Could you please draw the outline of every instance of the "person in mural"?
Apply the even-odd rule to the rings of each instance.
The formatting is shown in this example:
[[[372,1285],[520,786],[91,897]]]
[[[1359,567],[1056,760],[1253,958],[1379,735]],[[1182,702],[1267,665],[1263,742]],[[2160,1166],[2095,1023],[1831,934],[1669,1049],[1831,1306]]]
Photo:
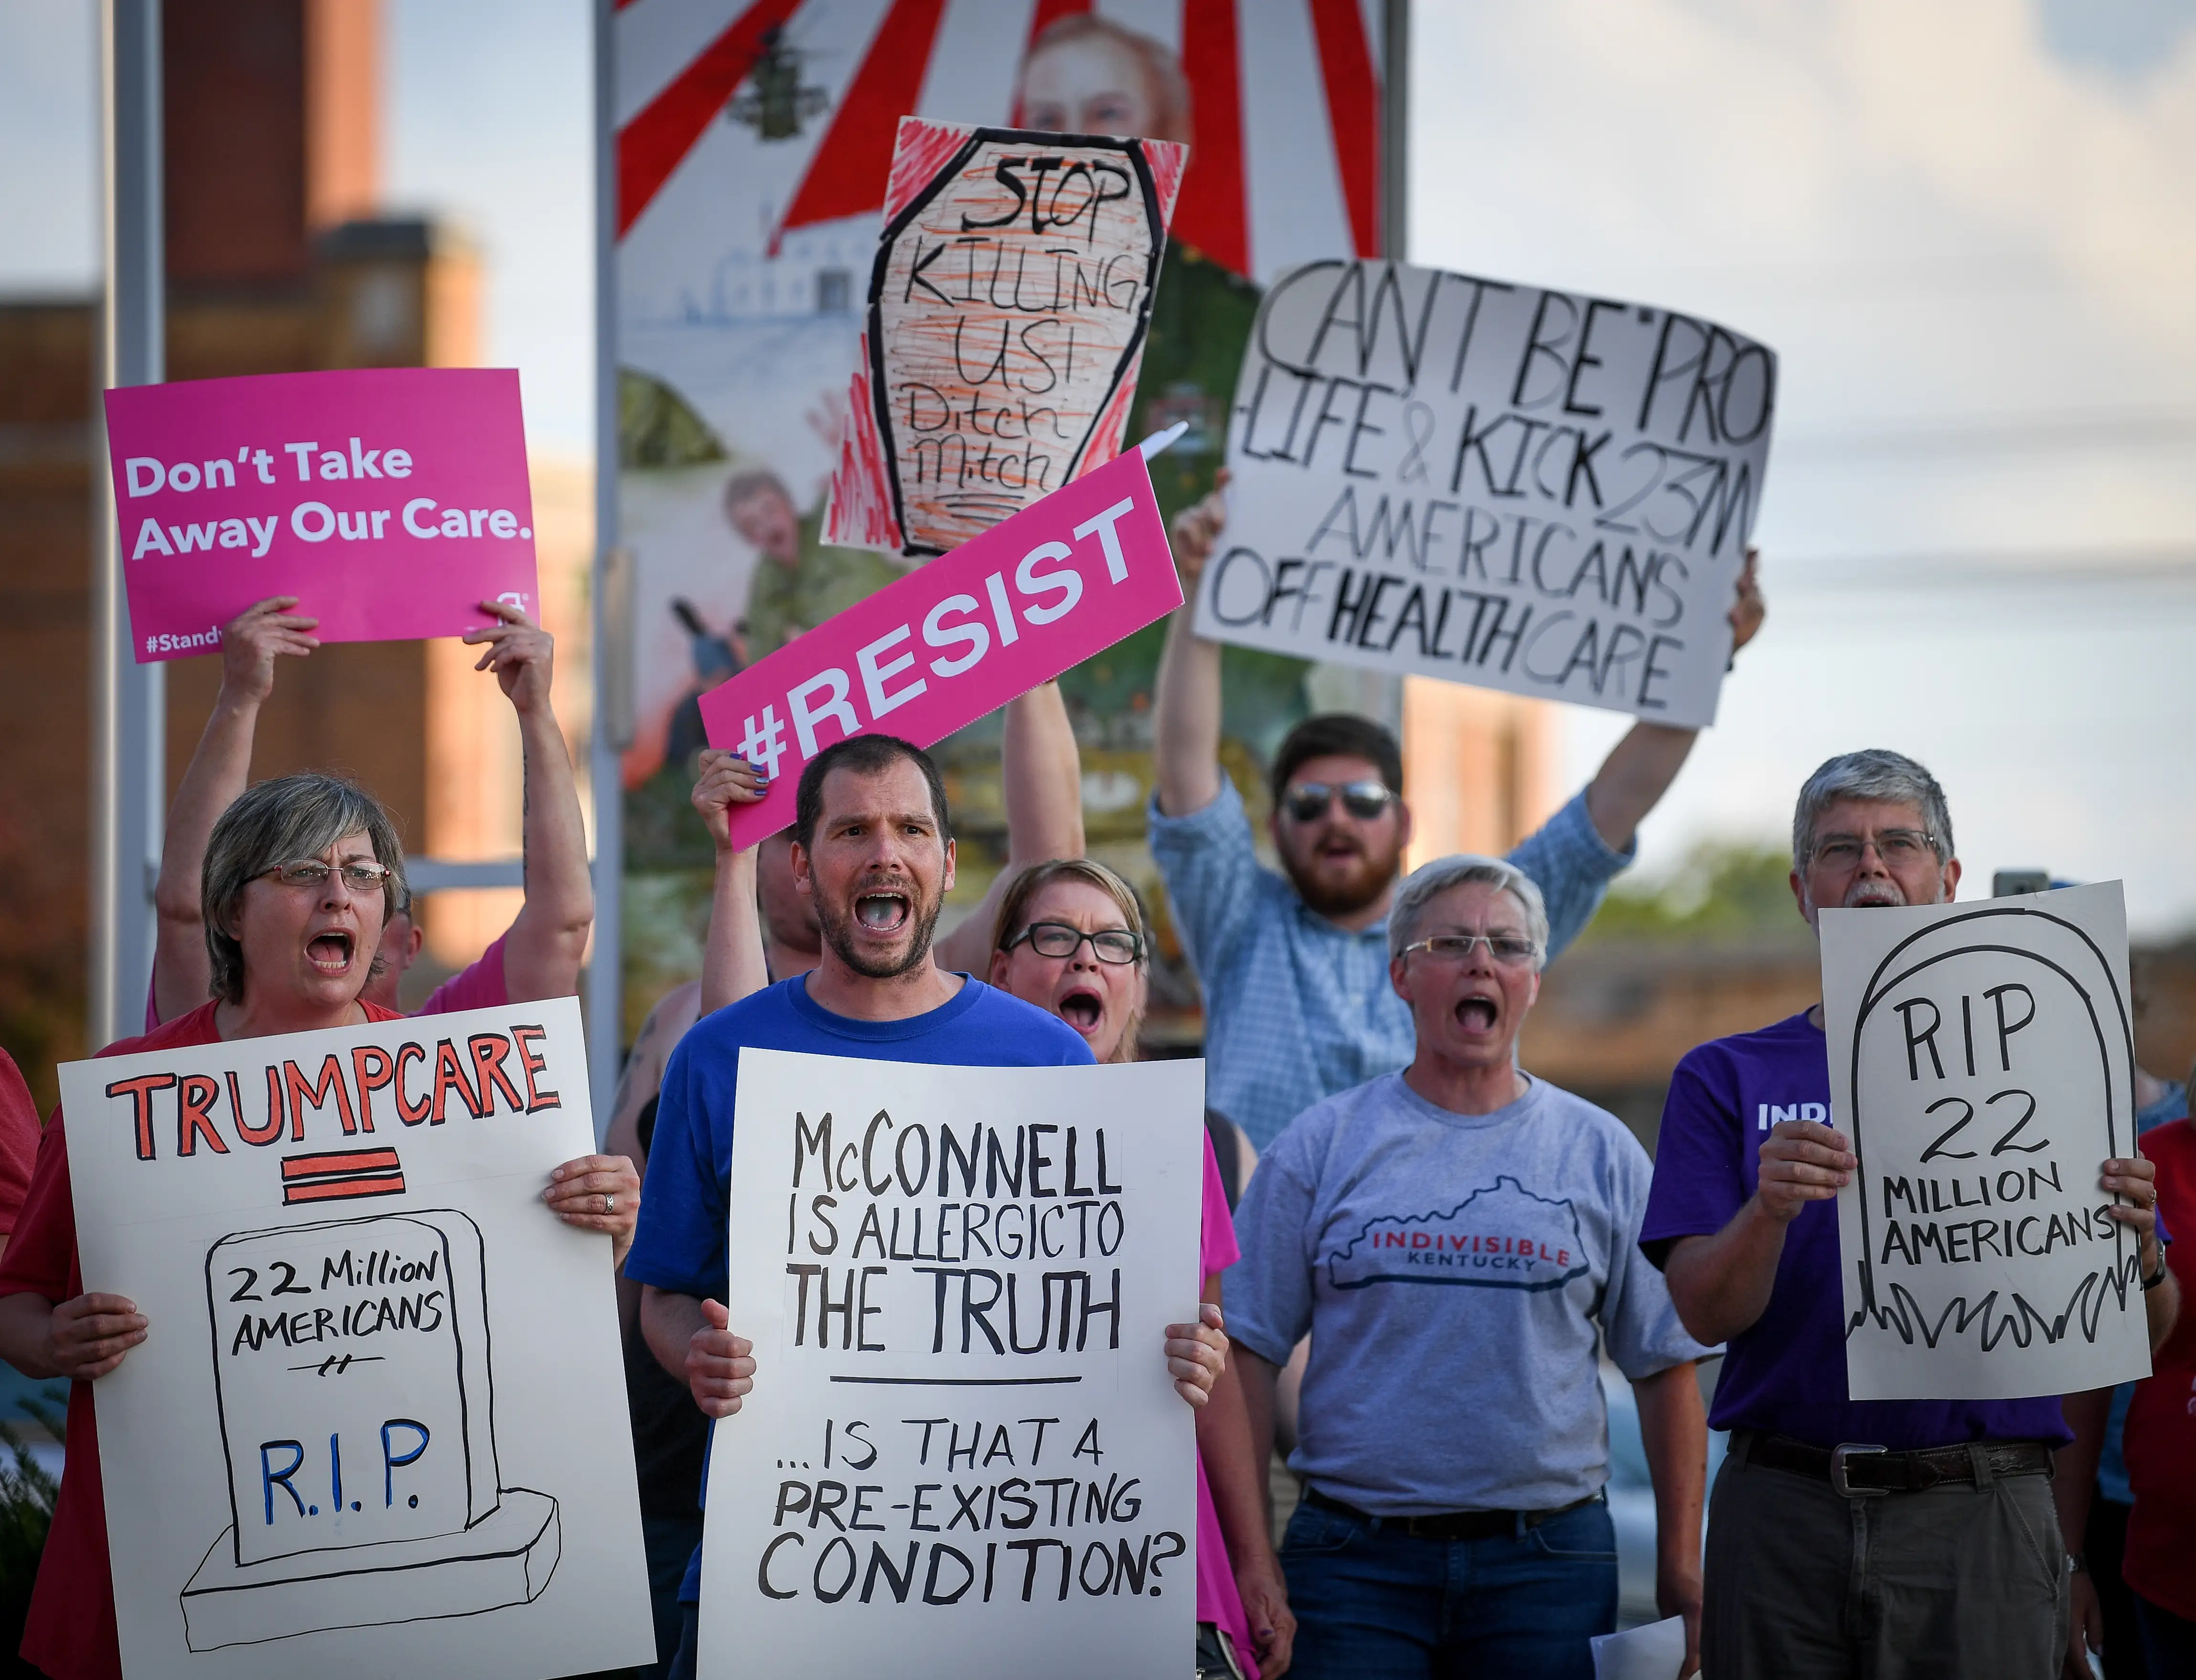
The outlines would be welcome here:
[[[825,545],[820,540],[823,509],[802,517],[780,476],[766,468],[736,471],[726,482],[721,499],[725,515],[735,532],[756,551],[744,615],[747,657],[760,661],[903,574],[891,559],[869,551]]]
[[[1709,1422],[1732,1437],[1710,1500],[1702,1654],[1706,1680],[1756,1675],[2053,1674],[2067,1654],[2070,1609],[2078,1627],[2089,1590],[2077,1587],[2089,1479],[2054,1464],[2076,1412],[2101,1429],[2107,1397],[1852,1401],[1844,1374],[1846,1323],[1836,1196],[1858,1166],[1846,1134],[1813,1120],[1786,1119],[1760,1130],[1768,1111],[1830,1112],[1829,1054],[1821,1004],[1779,1023],[1696,1047],[1676,1066],[1659,1131],[1652,1188],[1639,1239],[1691,1335],[1728,1348]],[[1790,884],[1800,915],[1814,928],[1821,910],[1950,903],[1962,875],[1944,790],[1922,765],[1894,752],[1869,749],[1827,760],[1804,784],[1794,806]],[[2153,1351],[2171,1328],[2179,1298],[2156,1231],[2158,1192],[2151,1160],[2105,1160],[2098,1187],[2125,1200],[2106,1209],[2135,1237]]]
[[[204,845],[199,898],[211,998],[146,1035],[111,1044],[99,1054],[114,1056],[401,1019],[365,996],[382,961],[384,929],[404,897],[403,856],[393,819],[370,794],[333,776],[306,773],[259,782],[228,805]],[[29,1190],[0,1267],[0,1358],[32,1378],[71,1377],[63,1475],[32,1601],[22,1654],[55,1680],[118,1680],[121,1671],[91,1383],[115,1371],[150,1332],[147,1318],[127,1297],[85,1291],[78,1256],[65,1117],[59,1111],[43,1134]],[[556,1168],[542,1196],[549,1211],[572,1226],[610,1236],[615,1264],[633,1241],[641,1181],[626,1158],[591,1154]]]
[[[1211,1100],[1264,1150],[1297,1114],[1314,1102],[1407,1064],[1414,1044],[1410,1012],[1385,983],[1387,921],[1412,822],[1403,795],[1401,745],[1382,724],[1337,713],[1305,720],[1283,742],[1270,768],[1271,833],[1286,874],[1277,875],[1257,862],[1242,798],[1219,764],[1223,695],[1222,647],[1194,633],[1196,580],[1225,523],[1225,507],[1218,491],[1176,519],[1171,534],[1186,599],[1170,621],[1155,710],[1157,784],[1149,808],[1149,840],[1205,992]],[[1615,746],[1590,784],[1510,855],[1543,893],[1552,927],[1546,955],[1557,955],[1592,918],[1609,880],[1633,860],[1638,825],[1663,796],[1690,751],[1696,730],[1641,721]],[[1736,649],[1752,639],[1765,616],[1750,551],[1730,617]]]
[[[523,841],[525,899],[511,926],[474,962],[438,986],[415,1013],[438,1013],[574,994],[595,915],[586,834],[569,753],[552,706],[553,638],[523,611],[501,602],[484,602],[499,623],[465,633],[465,642],[484,647],[476,670],[493,672],[518,719],[525,792]],[[317,620],[298,611],[297,598],[278,597],[258,602],[223,627],[222,683],[212,711],[170,810],[155,895],[158,927],[155,963],[146,1021],[148,1031],[204,1003],[211,976],[199,881],[211,834],[247,785],[258,713],[272,693],[278,659],[310,656]],[[402,874],[363,996],[380,1007],[396,1009],[398,982],[422,952],[425,938]]]

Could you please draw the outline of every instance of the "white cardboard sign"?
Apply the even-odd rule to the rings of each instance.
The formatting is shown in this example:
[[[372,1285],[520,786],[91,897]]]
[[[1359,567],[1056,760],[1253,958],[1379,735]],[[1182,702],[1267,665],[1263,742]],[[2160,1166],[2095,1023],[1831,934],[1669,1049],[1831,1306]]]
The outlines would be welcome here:
[[[1196,626],[1201,636],[1297,655],[1428,676],[1696,726],[1712,723],[1732,642],[1727,618],[1761,492],[1775,404],[1777,359],[1770,349],[1719,326],[1673,311],[1383,261],[1331,259],[1286,271],[1265,293],[1240,376],[1229,435],[1228,523],[1199,586]]]
[[[608,1240],[562,1224],[540,1202],[552,1169],[594,1146],[577,1001],[569,999],[78,1062],[61,1069],[84,1286],[131,1297],[149,1319],[148,1339],[94,1388],[121,1654],[130,1678],[465,1673],[531,1680],[648,1662],[654,1650]]]
[[[1163,1327],[1195,1316],[1202,1183],[1203,1064],[1189,1060],[1080,1068],[939,1067],[745,1049],[740,1058],[729,1222],[730,1326],[754,1342],[758,1375],[741,1412],[715,1428],[708,1487],[699,1657],[705,1676],[889,1673],[912,1680],[1037,1672],[1060,1680],[1178,1671],[1194,1640],[1194,1414],[1175,1392],[1163,1361]]]
[[[2119,882],[1972,904],[1824,911],[1820,922],[1834,1122],[1852,1140],[1860,1166],[1838,1198],[1849,1392],[1853,1400],[2024,1398],[2085,1390],[2150,1374],[2136,1243],[2098,1186],[2101,1162],[2135,1152],[2125,912]]]

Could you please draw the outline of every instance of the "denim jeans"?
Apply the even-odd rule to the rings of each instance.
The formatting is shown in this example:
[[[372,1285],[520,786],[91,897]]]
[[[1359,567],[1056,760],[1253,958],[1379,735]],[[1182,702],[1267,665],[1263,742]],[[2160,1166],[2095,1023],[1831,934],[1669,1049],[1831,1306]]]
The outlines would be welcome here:
[[[1537,1680],[1593,1680],[1590,1638],[1615,1631],[1619,1577],[1615,1530],[1604,1501],[1596,1500],[1517,1534],[1466,1542],[1423,1539],[1307,1503],[1297,1506],[1280,1553],[1297,1625],[1292,1680],[1439,1680],[1477,1675],[1531,1675]]]

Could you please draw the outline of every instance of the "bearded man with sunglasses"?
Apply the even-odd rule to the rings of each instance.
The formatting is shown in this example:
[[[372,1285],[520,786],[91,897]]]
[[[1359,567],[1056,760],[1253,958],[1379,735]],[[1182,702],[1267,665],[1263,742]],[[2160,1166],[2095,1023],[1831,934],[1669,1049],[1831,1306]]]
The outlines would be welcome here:
[[[2053,1486],[2054,1452],[2072,1438],[2060,1400],[1853,1401],[1847,1398],[1836,1194],[1858,1167],[1848,1138],[1831,1126],[1826,1036],[1820,1004],[1773,1025],[1698,1046],[1676,1068],[1661,1127],[1642,1249],[1663,1272],[1686,1328],[1704,1343],[1728,1343],[1710,1422],[1732,1436],[1714,1491],[1706,1567],[1702,1667],[1708,1680],[1752,1677],[2052,1676],[2069,1657],[2069,1607],[2094,1462]],[[1822,909],[1949,903],[1961,878],[1945,794],[1926,768],[1896,753],[1872,749],[1829,759],[1803,785],[1794,813],[1790,888],[1811,928]],[[2177,1298],[2158,1244],[2154,1169],[2147,1159],[2104,1161],[2099,1188],[2130,1199],[2106,1210],[2136,1233],[2153,1349],[2170,1330]],[[2086,1674],[2087,1660],[2074,1654],[2066,1671]]]
[[[1222,646],[1194,634],[1196,580],[1222,530],[1225,510],[1218,491],[1176,519],[1170,535],[1186,600],[1171,619],[1159,673],[1154,711],[1155,786],[1147,834],[1204,995],[1210,1101],[1263,1149],[1309,1104],[1403,1066],[1413,1054],[1411,1015],[1386,984],[1387,921],[1413,820],[1402,797],[1401,753],[1393,733],[1368,718],[1335,713],[1308,719],[1286,738],[1270,769],[1271,833],[1285,875],[1258,863],[1243,800],[1218,764],[1222,717]],[[1665,794],[1690,751],[1696,731],[1642,721],[1612,751],[1590,784],[1509,856],[1543,892],[1552,925],[1546,955],[1558,955],[1592,917],[1609,880],[1633,860],[1637,826]],[[1750,551],[1731,615],[1735,649],[1752,638],[1765,617]]]
[[[1511,863],[1459,855],[1425,864],[1402,885],[1388,921],[1390,986],[1415,1026],[1410,1065],[1315,1105],[1282,1134],[1251,1176],[1236,1216],[1243,1257],[1225,1279],[1228,1315],[1259,1462],[1271,1452],[1278,1369],[1309,1334],[1292,1466],[1308,1484],[1280,1552],[1297,1626],[1292,1679],[1419,1680],[1458,1673],[1592,1678],[1591,1637],[1614,1631],[1619,1603],[1615,1532],[1602,1491],[1609,1475],[1607,1417],[1597,1367],[1598,1343],[1634,1383],[1658,1511],[1657,1596],[1664,1612],[1697,1625],[1706,1437],[1694,1363],[1703,1351],[1684,1332],[1662,1280],[1637,1249],[1652,1169],[1644,1148],[1617,1118],[1516,1066],[1517,1037],[1537,995],[1549,924],[1540,890]]]

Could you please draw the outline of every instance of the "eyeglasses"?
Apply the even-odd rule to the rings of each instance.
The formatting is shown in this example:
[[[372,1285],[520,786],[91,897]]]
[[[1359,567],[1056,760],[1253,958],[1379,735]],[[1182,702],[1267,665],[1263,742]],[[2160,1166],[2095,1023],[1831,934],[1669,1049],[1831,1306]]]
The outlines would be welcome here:
[[[1923,829],[1890,828],[1869,837],[1837,833],[1823,837],[1813,848],[1812,861],[1843,873],[1858,869],[1870,844],[1885,866],[1895,869],[1920,863],[1926,856],[1933,860],[1939,856],[1935,837]]]
[[[1042,921],[1032,923],[1003,948],[1009,951],[1026,940],[1038,955],[1050,958],[1071,958],[1087,939],[1099,961],[1114,966],[1124,966],[1141,960],[1143,943],[1136,933],[1125,929],[1105,929],[1088,933],[1066,924]]]
[[[377,863],[348,862],[337,869],[320,859],[302,859],[286,863],[263,872],[261,878],[273,877],[285,886],[317,890],[327,885],[332,874],[339,873],[347,889],[361,895],[382,892],[394,872],[387,866]]]
[[[1324,782],[1301,782],[1284,790],[1281,804],[1289,816],[1300,824],[1313,822],[1328,811],[1336,794],[1339,793],[1345,811],[1353,817],[1370,821],[1384,814],[1396,795],[1378,778],[1364,778],[1336,787]]]
[[[1494,962],[1512,967],[1533,961],[1539,954],[1539,948],[1532,939],[1511,935],[1482,934],[1447,934],[1433,936],[1406,946],[1400,955],[1406,957],[1413,952],[1423,951],[1436,960],[1459,964],[1469,961],[1477,947],[1484,944]]]

